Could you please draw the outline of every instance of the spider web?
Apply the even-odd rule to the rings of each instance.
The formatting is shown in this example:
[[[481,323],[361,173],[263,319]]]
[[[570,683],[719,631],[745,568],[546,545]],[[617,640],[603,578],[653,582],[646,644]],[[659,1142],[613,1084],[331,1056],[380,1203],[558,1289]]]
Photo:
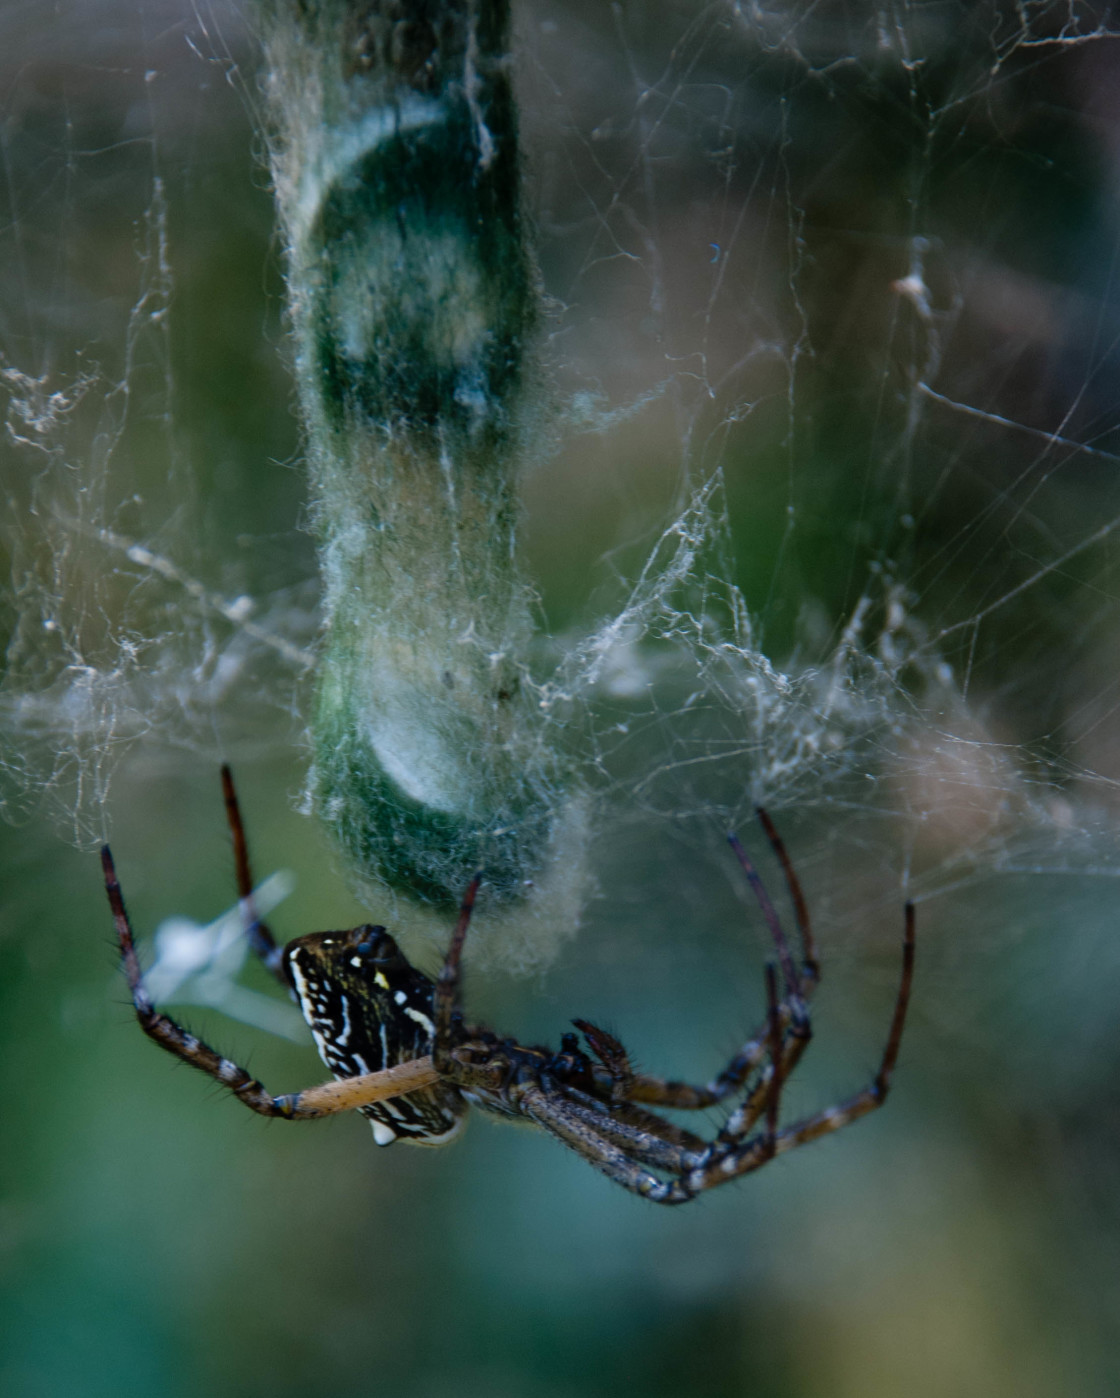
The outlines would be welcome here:
[[[1118,44],[1103,8],[1072,4],[747,5],[539,3],[518,9],[518,61],[526,176],[548,313],[536,457],[524,476],[526,564],[539,590],[542,639],[534,662],[542,707],[592,795],[604,849],[681,845],[701,862],[686,898],[701,899],[722,834],[764,804],[835,872],[826,918],[851,925],[871,898],[897,909],[901,886],[926,899],[1001,871],[1119,873],[1112,827],[1117,758],[1118,302],[1115,284]],[[45,810],[80,844],[106,837],[112,775],[125,753],[191,764],[300,745],[317,627],[317,570],[302,518],[303,486],[284,355],[281,273],[260,146],[253,43],[235,9],[118,3],[19,20],[20,62],[7,68],[0,372],[7,395],[2,792],[9,819]],[[508,963],[541,965],[556,947],[510,948]]]

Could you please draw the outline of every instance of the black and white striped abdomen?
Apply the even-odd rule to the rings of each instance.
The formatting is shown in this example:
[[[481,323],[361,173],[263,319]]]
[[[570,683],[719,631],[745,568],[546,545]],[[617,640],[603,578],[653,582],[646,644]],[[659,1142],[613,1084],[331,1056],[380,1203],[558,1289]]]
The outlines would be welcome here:
[[[430,1052],[434,1028],[432,1017],[432,982],[407,964],[395,974],[354,951],[345,981],[333,973],[336,947],[325,933],[319,945],[310,937],[290,945],[286,952],[287,968],[303,1014],[324,1063],[337,1079],[359,1076],[419,1058]],[[463,1124],[465,1104],[455,1088],[438,1085],[357,1109],[370,1119],[376,1144],[384,1146],[400,1140],[416,1144],[440,1145],[452,1140]]]

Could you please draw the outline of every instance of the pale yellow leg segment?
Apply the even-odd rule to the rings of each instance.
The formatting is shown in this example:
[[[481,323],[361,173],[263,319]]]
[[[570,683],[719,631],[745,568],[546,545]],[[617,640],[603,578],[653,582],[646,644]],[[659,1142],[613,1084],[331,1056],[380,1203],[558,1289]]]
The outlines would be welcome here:
[[[426,1056],[376,1072],[324,1083],[277,1100],[287,1108],[284,1114],[300,1118],[316,1117],[359,1108],[374,1102],[385,1100],[431,1086],[440,1081],[440,1075],[434,1067],[431,1057]]]

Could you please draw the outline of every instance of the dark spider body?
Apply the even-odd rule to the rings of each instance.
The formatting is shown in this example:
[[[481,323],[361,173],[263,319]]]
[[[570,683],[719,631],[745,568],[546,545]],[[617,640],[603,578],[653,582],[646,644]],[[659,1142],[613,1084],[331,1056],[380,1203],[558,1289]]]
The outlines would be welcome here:
[[[625,1188],[656,1203],[681,1204],[719,1183],[751,1172],[780,1154],[843,1127],[883,1104],[896,1062],[910,993],[914,959],[914,907],[907,903],[902,975],[884,1055],[873,1082],[845,1101],[783,1128],[779,1124],[781,1091],[812,1037],[807,1004],[820,976],[805,901],[788,856],[765,811],[758,814],[787,879],[803,951],[798,968],[771,903],[750,860],[734,836],[731,843],[763,910],[785,986],[779,998],[777,969],[767,966],[768,1010],[765,1025],[707,1085],[697,1086],[636,1073],[620,1041],[586,1021],[576,1020],[590,1053],[571,1032],[563,1035],[560,1052],[521,1043],[464,1023],[460,1006],[461,958],[479,878],[469,888],[440,974],[434,982],[409,963],[385,928],[371,925],[298,937],[281,950],[254,911],[247,849],[231,777],[222,769],[246,934],[265,963],[295,995],[324,1061],[337,1080],[276,1098],[246,1072],[155,1009],[143,985],[129,922],[109,851],[103,850],[106,885],[140,1027],[166,1049],[206,1072],[261,1115],[305,1120],[349,1109],[369,1117],[377,1144],[445,1145],[460,1132],[469,1105],[542,1127]],[[664,1119],[649,1107],[692,1110],[714,1106],[735,1096],[740,1100],[711,1141]]]
[[[311,934],[295,939],[284,948],[281,963],[326,1066],[339,1078],[353,1078],[419,1059],[433,1050],[435,982],[408,963],[394,939],[380,926],[365,925],[348,931]],[[418,1145],[444,1145],[461,1131],[469,1104],[506,1117],[524,1116],[520,1103],[527,1090],[554,1091],[559,1085],[593,1099],[597,1092],[592,1061],[579,1049],[577,1035],[565,1033],[561,1052],[504,1039],[481,1027],[464,1028],[460,1016],[452,1016],[452,1057],[463,1080],[454,1086],[446,1082],[357,1108],[371,1120],[376,1144],[386,1146],[399,1140]]]

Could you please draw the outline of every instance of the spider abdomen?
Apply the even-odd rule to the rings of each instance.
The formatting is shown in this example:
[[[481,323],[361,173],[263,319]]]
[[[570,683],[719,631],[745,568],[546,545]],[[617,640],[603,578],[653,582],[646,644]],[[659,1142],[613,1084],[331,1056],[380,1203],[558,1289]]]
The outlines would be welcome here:
[[[433,983],[404,959],[392,938],[381,928],[366,926],[349,931],[313,934],[294,940],[284,951],[284,965],[323,1062],[337,1078],[356,1077],[411,1061],[430,1053],[434,1031],[432,1015]],[[371,1122],[376,1144],[386,1146],[400,1140],[423,1145],[443,1145],[457,1135],[463,1124],[465,1104],[456,1088],[441,1083],[397,1097],[365,1105],[359,1109]]]

